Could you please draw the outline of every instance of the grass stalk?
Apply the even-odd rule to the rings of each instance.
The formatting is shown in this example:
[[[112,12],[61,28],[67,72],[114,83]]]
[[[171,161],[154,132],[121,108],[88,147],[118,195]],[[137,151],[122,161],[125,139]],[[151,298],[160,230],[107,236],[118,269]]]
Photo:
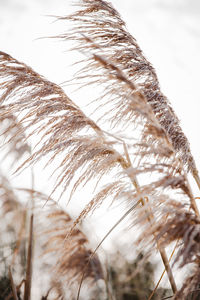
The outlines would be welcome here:
[[[80,292],[82,285],[84,279],[85,273],[89,264],[91,260],[94,256],[99,248],[105,240],[118,225],[134,210],[140,202],[139,200],[138,202],[131,207],[112,227],[106,234],[97,246],[89,258],[87,264],[86,264],[84,269],[83,270],[81,280],[79,286],[77,295],[77,299],[75,300],[79,300],[80,294]]]
[[[159,250],[163,263],[165,267],[165,269],[167,273],[171,287],[174,294],[177,292],[177,288],[174,278],[169,262],[165,249],[161,249],[158,243]]]
[[[155,242],[157,243],[157,247],[163,262],[165,269],[167,273],[168,277],[172,290],[174,294],[177,292],[177,288],[173,274],[171,269],[167,255],[165,249],[160,247],[159,242]],[[133,177],[133,176],[128,175],[137,192],[139,193],[140,192],[140,188],[139,183],[137,180],[136,176]],[[131,161],[128,152],[128,150],[125,143],[123,143],[126,157],[128,164],[128,168],[132,167],[131,166]],[[148,213],[150,212],[147,210],[147,214],[149,223],[152,225],[152,221],[154,221],[154,217],[152,212]],[[140,200],[140,201],[143,207],[145,207],[145,201],[142,197]]]
[[[177,288],[173,274],[171,269],[167,255],[165,249],[160,247],[159,242],[156,242],[158,250],[162,259],[165,269],[167,273],[168,277],[172,290],[174,294],[177,292]],[[148,220],[151,225],[154,219],[152,212],[151,211],[149,215],[149,211],[147,209]],[[136,177],[133,181],[133,183],[137,190],[139,191],[139,182],[138,184]],[[142,206],[145,207],[145,201],[142,197],[141,202]]]
[[[11,267],[9,267],[9,276],[11,284],[12,291],[14,300],[18,300],[17,291],[13,278],[12,274]]]
[[[148,299],[149,300],[151,300],[157,290],[158,287],[166,271],[166,270],[165,268],[161,275],[154,289]],[[178,244],[179,240],[177,240],[176,244],[170,256],[169,261],[170,262],[174,254]]]
[[[197,169],[194,169],[192,172],[193,178],[194,178],[199,189],[200,189],[200,179],[199,174]]]
[[[34,217],[31,213],[30,222],[29,236],[28,247],[27,263],[26,270],[25,288],[24,291],[24,300],[30,300],[31,294],[32,276],[32,263],[33,245],[33,221]]]
[[[197,185],[200,191],[200,179],[199,174],[197,169],[194,169],[192,172],[193,177],[196,182]],[[194,200],[194,204],[193,204],[195,212],[198,217],[200,217],[200,214],[198,208],[196,204],[195,199]]]

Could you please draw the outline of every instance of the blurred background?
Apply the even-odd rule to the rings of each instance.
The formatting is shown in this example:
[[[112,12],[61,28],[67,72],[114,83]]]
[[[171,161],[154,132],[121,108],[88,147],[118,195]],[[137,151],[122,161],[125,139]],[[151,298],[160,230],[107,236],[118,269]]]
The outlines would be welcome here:
[[[160,81],[161,89],[171,102],[172,106],[180,119],[182,127],[190,142],[192,151],[197,163],[200,168],[200,143],[199,136],[200,120],[199,113],[200,109],[199,90],[199,80],[200,60],[199,56],[200,44],[200,2],[195,0],[114,0],[112,2],[121,14],[127,25],[128,29],[138,42],[145,55],[155,68]],[[8,53],[15,58],[31,66],[34,70],[55,83],[60,84],[73,77],[73,69],[70,64],[77,60],[77,56],[69,51],[69,45],[56,39],[47,38],[66,32],[68,28],[67,22],[57,22],[53,16],[61,16],[66,15],[73,11],[72,1],[68,0],[27,0],[0,0],[0,50]],[[83,94],[73,93],[73,89],[69,86],[63,86],[66,92],[75,103],[80,95],[82,100],[77,103],[83,107],[87,100],[83,98]],[[87,91],[92,94],[91,90]]]

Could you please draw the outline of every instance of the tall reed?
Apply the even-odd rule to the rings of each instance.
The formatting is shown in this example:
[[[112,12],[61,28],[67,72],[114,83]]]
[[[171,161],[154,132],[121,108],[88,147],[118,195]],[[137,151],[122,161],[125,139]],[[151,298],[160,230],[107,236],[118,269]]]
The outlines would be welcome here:
[[[63,21],[72,22],[72,29],[57,37],[64,40],[71,40],[75,42],[74,50],[83,52],[85,59],[81,62],[85,64],[75,77],[75,82],[85,81],[88,91],[92,85],[101,87],[102,94],[96,99],[96,107],[106,122],[102,126],[98,119],[92,120],[67,96],[62,88],[46,79],[25,64],[0,51],[0,120],[8,120],[12,123],[3,133],[9,135],[9,141],[14,149],[20,144],[33,146],[28,157],[17,169],[16,173],[46,159],[46,166],[51,165],[55,183],[49,198],[61,187],[60,198],[67,194],[69,202],[73,197],[77,189],[91,183],[95,184],[95,191],[93,195],[88,195],[88,203],[74,222],[64,211],[57,211],[55,206],[48,218],[55,217],[58,222],[71,223],[67,231],[63,233],[61,223],[61,233],[54,235],[57,227],[45,232],[53,236],[48,239],[45,246],[47,252],[58,251],[60,256],[56,262],[58,274],[68,275],[70,269],[72,279],[77,277],[85,263],[94,265],[92,269],[88,268],[85,272],[86,277],[103,278],[101,266],[97,258],[82,245],[88,241],[76,227],[85,217],[111,198],[114,203],[122,201],[127,205],[132,226],[139,226],[141,231],[136,243],[138,247],[145,245],[151,254],[158,248],[165,266],[173,292],[173,299],[187,299],[191,292],[197,288],[199,283],[199,212],[187,175],[191,171],[198,185],[200,183],[194,159],[191,153],[189,143],[181,128],[179,121],[168,100],[161,92],[155,70],[144,56],[136,41],[129,33],[119,14],[110,3],[102,0],[81,0],[77,3],[80,8],[70,16],[58,17]],[[165,248],[177,240],[182,241],[174,261],[180,268],[193,265],[194,269],[177,292],[172,266],[170,267]],[[61,283],[52,281],[56,290],[60,290]],[[25,294],[30,296],[30,288],[26,285]],[[107,185],[101,180],[109,176],[109,181]],[[29,260],[31,256],[31,239],[29,245]],[[27,279],[32,277],[27,268]]]

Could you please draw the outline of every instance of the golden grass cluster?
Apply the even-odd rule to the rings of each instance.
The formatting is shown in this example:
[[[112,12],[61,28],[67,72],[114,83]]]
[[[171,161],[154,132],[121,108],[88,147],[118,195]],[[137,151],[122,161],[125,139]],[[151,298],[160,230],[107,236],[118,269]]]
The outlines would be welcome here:
[[[30,224],[29,239],[25,238],[25,222],[18,226],[16,248],[13,253],[14,257],[19,249],[19,244],[24,239],[28,243],[27,270],[25,284],[24,300],[30,299],[32,258],[31,249],[34,235],[37,242],[37,226],[32,224],[38,220],[45,220],[39,231],[43,239],[39,243],[43,249],[46,257],[51,257],[54,263],[54,270],[45,299],[49,299],[52,292],[57,293],[57,299],[64,299],[66,284],[81,282],[83,278],[104,279],[103,270],[97,255],[88,246],[88,239],[76,226],[89,214],[99,207],[105,201],[111,198],[112,202],[123,201],[128,206],[128,212],[124,216],[130,215],[132,226],[140,226],[141,230],[139,239],[135,241],[137,246],[146,245],[150,253],[158,249],[166,269],[175,299],[187,299],[192,290],[197,289],[199,284],[199,226],[200,222],[199,213],[187,175],[190,171],[199,185],[198,174],[188,141],[180,126],[179,121],[168,100],[160,90],[158,79],[154,69],[144,56],[136,41],[129,33],[119,14],[110,3],[102,0],[78,0],[79,9],[70,16],[58,17],[59,20],[72,23],[72,29],[58,37],[64,40],[72,40],[75,44],[73,51],[80,51],[85,55],[84,66],[73,80],[83,83],[89,89],[93,86],[102,86],[102,93],[96,100],[96,106],[106,121],[102,130],[98,119],[93,120],[85,115],[81,109],[65,93],[61,87],[49,81],[24,64],[0,51],[0,119],[3,130],[2,135],[5,136],[10,147],[9,153],[15,151],[20,156],[27,152],[30,156],[17,168],[17,172],[36,164],[46,158],[46,166],[51,166],[55,182],[51,195],[61,186],[60,197],[67,194],[69,202],[77,189],[91,182],[96,184],[94,195],[88,195],[88,203],[75,221],[62,209],[46,196],[47,203],[44,212],[39,204],[46,197],[32,190],[26,191],[32,200],[31,214],[16,198],[11,188],[7,188],[2,177],[2,213],[6,215],[11,211],[14,217],[24,220],[18,213],[25,213],[28,219],[32,218]],[[179,241],[178,250],[175,255],[175,262],[180,268],[193,265],[194,271],[186,280],[178,291],[165,249],[175,241]],[[109,183],[105,185],[101,179],[109,175]],[[13,296],[17,297],[13,283]],[[127,139],[126,131],[131,138]],[[114,131],[116,127],[118,134]]]

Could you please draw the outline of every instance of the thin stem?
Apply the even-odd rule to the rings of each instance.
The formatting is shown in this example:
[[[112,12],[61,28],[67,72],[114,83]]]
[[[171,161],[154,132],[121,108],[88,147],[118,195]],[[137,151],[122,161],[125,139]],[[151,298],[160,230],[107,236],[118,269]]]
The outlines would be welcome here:
[[[192,172],[192,174],[196,182],[199,189],[200,189],[200,178],[198,172],[197,168],[196,170],[195,168]]]
[[[192,172],[193,178],[194,178],[199,189],[200,191],[200,178],[198,172],[197,168],[196,170],[195,168]],[[195,199],[194,198],[193,204],[193,208],[197,216],[200,217],[200,214],[197,206],[196,203]]]
[[[9,267],[9,276],[11,284],[12,291],[14,300],[18,300],[17,292],[15,284],[13,278],[12,274],[11,267]]]
[[[195,198],[192,191],[191,187],[189,183],[188,178],[186,178],[188,187],[189,188],[190,198],[191,207],[198,218],[200,218],[200,215],[199,210],[196,204]],[[195,180],[200,190],[200,180],[197,169],[194,169],[192,172],[193,177]]]
[[[160,245],[158,241],[156,241],[158,250],[159,250],[160,254],[161,257],[166,270],[171,287],[174,294],[177,292],[177,289],[173,274],[171,269],[167,255],[165,249],[160,247]],[[154,220],[154,217],[152,212],[150,210],[150,215],[147,210],[148,220],[149,222],[152,226],[152,220]],[[139,191],[139,182],[138,184],[136,177],[133,182],[137,190]],[[142,197],[141,202],[142,206],[145,207],[145,201]]]
[[[157,247],[159,251],[164,265],[166,270],[171,287],[174,294],[177,292],[177,289],[175,281],[173,275],[165,249],[160,247],[158,240],[157,243]],[[136,176],[131,176],[128,174],[129,177],[137,192],[140,192],[140,188],[139,183],[137,180]],[[128,164],[128,168],[131,167],[131,161],[128,152],[128,150],[125,143],[123,143],[126,156]],[[147,209],[147,214],[149,223],[152,225],[152,220],[154,220],[154,217],[152,212],[150,210],[150,214],[149,214]],[[143,207],[145,206],[145,202],[144,198],[141,198],[140,201]],[[122,167],[124,168],[123,165]]]
[[[32,268],[33,250],[33,221],[34,217],[33,213],[34,207],[34,183],[35,185],[34,170],[32,166],[31,168],[31,213],[30,222],[29,233],[28,250],[27,261],[26,272],[25,287],[24,296],[24,300],[29,300],[31,299],[31,295],[32,277]]]
[[[166,271],[166,270],[165,268],[161,275],[156,285],[149,298],[147,299],[150,300],[151,300],[155,293],[164,275]],[[177,240],[176,244],[170,256],[169,261],[170,262],[174,254],[178,244],[179,240]]]
[[[174,294],[177,292],[177,289],[175,281],[173,275],[171,268],[169,264],[169,259],[168,261],[167,255],[165,249],[160,249],[159,247],[160,254],[164,264],[166,271],[167,272],[171,287]]]
[[[195,292],[199,292],[200,290],[200,289],[196,289],[191,291],[187,294],[190,294]],[[173,297],[173,296],[169,296],[167,297],[160,299],[163,300],[174,298]],[[198,300],[199,298],[198,299],[196,298]]]
[[[160,247],[159,242],[156,242],[159,251],[169,279],[172,290],[174,294],[177,292],[177,289],[175,281],[173,275],[165,249]],[[118,139],[122,141],[126,158],[127,162],[127,167],[126,164],[121,164],[122,168],[125,169],[131,167],[131,162],[126,143],[121,139]],[[200,218],[200,214],[194,197],[190,187],[189,182],[188,185],[190,189],[190,195],[191,195],[190,199],[191,203],[191,207],[194,211],[196,215]],[[130,176],[130,174],[127,174],[135,187],[137,192],[140,192],[140,187],[138,182],[136,176]],[[194,178],[200,190],[200,179],[197,168],[196,170],[195,168],[192,172]],[[148,213],[148,211],[147,210],[148,219],[151,225],[151,220],[155,220],[152,212]],[[142,206],[145,206],[145,202],[143,198],[142,197],[141,202]]]
[[[139,200],[138,202],[131,207],[115,224],[112,227],[103,238],[99,244],[97,246],[93,252],[90,256],[87,263],[84,268],[83,271],[81,279],[79,286],[77,297],[77,300],[79,300],[81,287],[84,279],[85,273],[89,264],[91,260],[92,259],[99,248],[105,240],[118,225],[133,211],[131,210],[134,210],[140,202]]]
[[[32,258],[33,250],[32,252],[33,244],[33,218],[34,218],[33,214],[31,214],[30,223],[29,239],[28,246],[28,252],[27,261],[26,272],[25,287],[24,296],[24,300],[30,300],[31,293],[32,275]]]

